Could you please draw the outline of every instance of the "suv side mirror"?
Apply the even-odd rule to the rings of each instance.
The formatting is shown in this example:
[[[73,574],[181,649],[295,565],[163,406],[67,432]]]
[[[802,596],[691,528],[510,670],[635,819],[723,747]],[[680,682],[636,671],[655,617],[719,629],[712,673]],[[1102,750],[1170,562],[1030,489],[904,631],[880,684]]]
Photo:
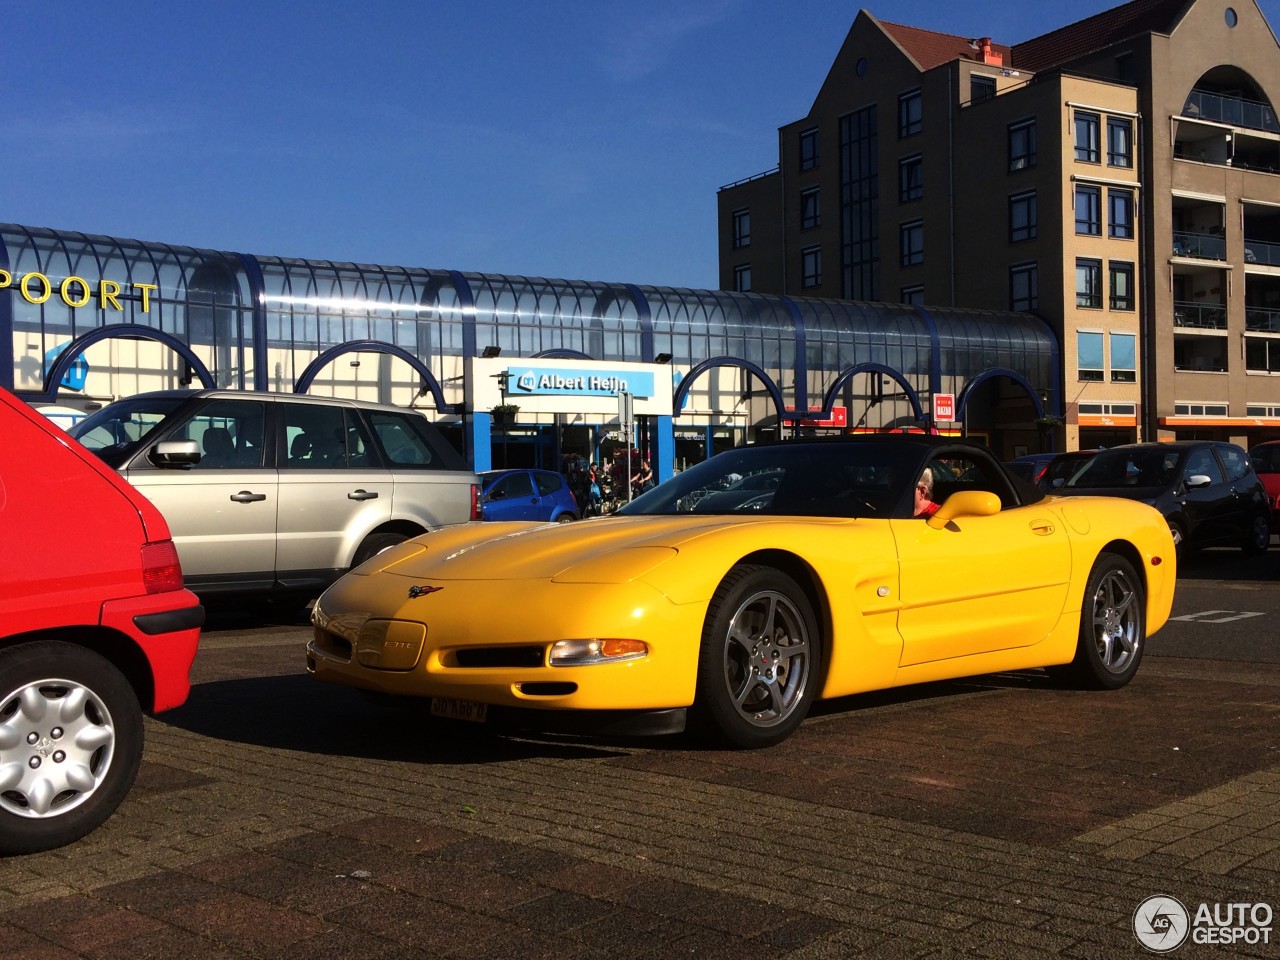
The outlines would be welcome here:
[[[1185,483],[1186,489],[1196,489],[1206,487],[1212,485],[1212,480],[1210,476],[1199,474],[1186,477]]]
[[[183,467],[196,465],[202,457],[196,440],[170,440],[157,443],[148,451],[148,460],[157,467]]]

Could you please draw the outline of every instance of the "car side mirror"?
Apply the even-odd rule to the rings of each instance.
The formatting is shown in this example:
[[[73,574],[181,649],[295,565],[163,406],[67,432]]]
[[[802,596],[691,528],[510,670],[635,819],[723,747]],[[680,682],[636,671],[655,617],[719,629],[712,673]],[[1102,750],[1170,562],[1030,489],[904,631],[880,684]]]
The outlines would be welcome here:
[[[1001,504],[999,497],[992,492],[979,490],[959,491],[951,495],[933,515],[927,518],[926,523],[936,529],[944,529],[953,518],[969,516],[990,516],[1000,512]]]
[[[1206,487],[1212,485],[1212,478],[1206,475],[1197,474],[1187,477],[1185,483],[1187,489],[1196,489]]]
[[[196,440],[170,440],[157,443],[148,451],[148,460],[157,467],[183,467],[195,465],[201,460],[201,454]]]

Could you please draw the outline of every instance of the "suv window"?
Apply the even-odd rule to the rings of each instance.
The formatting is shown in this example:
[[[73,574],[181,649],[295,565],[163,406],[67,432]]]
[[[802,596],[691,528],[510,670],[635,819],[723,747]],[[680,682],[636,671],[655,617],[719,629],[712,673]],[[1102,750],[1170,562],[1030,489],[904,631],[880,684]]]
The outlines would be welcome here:
[[[341,469],[348,465],[346,450],[347,427],[344,408],[315,404],[283,403],[287,466],[292,469]]]
[[[195,440],[201,452],[201,459],[191,467],[195,470],[226,469],[240,469],[263,466],[265,451],[264,440],[265,404],[261,402],[220,399],[202,405],[196,412],[167,435],[168,440]]]
[[[1228,444],[1221,444],[1216,447],[1219,456],[1226,470],[1228,479],[1232,481],[1243,480],[1248,474],[1250,467],[1247,456],[1241,448]]]
[[[384,411],[368,411],[366,415],[381,447],[390,463],[397,467],[405,467],[425,469],[456,469],[460,467],[443,452],[444,442],[442,437],[432,435],[427,423],[421,415],[416,413],[400,414]]]

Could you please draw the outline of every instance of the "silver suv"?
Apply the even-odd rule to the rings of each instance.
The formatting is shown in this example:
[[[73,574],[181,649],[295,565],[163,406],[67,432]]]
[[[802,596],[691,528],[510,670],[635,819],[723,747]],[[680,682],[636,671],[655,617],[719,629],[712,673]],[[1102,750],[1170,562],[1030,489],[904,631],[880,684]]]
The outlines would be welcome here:
[[[311,595],[363,560],[400,541],[444,526],[479,519],[477,477],[435,427],[416,411],[360,401],[227,390],[151,392],[117,401],[73,427],[70,432],[155,503],[170,526],[188,587],[201,594],[273,591]]]

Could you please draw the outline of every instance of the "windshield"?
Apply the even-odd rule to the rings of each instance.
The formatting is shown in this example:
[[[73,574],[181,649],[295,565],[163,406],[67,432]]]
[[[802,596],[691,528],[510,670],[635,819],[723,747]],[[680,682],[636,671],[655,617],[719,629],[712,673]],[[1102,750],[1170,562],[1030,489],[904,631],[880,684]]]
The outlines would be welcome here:
[[[138,396],[113,403],[72,427],[69,433],[110,465],[116,468],[128,461],[160,423],[184,401],[186,397],[158,396]]]
[[[790,443],[733,449],[689,469],[639,497],[618,512],[625,515],[665,515],[681,513],[722,514],[762,514],[843,517],[890,517],[917,476],[929,451],[909,444],[867,442],[863,443]]]
[[[1071,489],[1097,489],[1123,487],[1168,487],[1176,480],[1182,455],[1180,451],[1155,445],[1150,447],[1117,448],[1097,453],[1073,476],[1066,481],[1065,486]]]

